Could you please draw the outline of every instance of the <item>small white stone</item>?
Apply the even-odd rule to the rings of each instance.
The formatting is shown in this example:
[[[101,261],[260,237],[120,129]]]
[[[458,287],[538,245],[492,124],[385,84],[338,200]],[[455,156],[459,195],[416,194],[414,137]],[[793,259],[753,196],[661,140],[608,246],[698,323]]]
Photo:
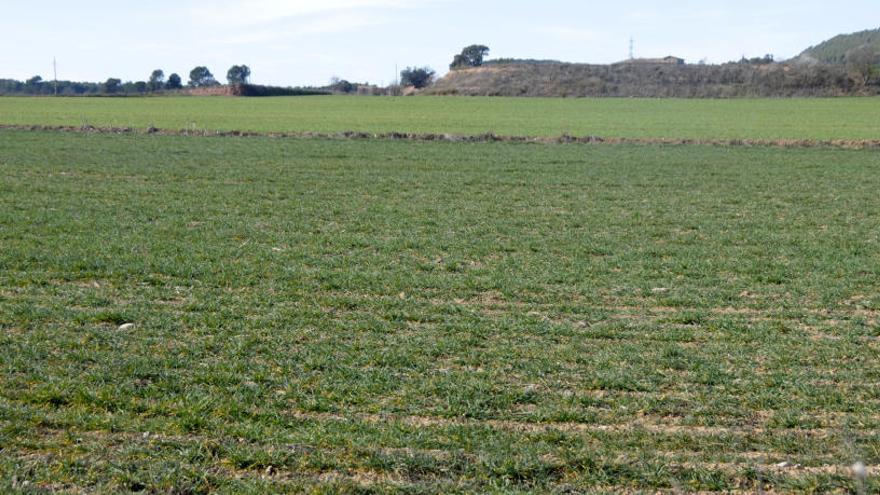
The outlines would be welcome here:
[[[134,323],[127,323],[120,325],[117,330],[124,331],[130,330],[134,329],[135,325]]]
[[[864,463],[860,462],[856,462],[851,468],[856,477],[860,479],[865,479],[867,476],[867,469]]]

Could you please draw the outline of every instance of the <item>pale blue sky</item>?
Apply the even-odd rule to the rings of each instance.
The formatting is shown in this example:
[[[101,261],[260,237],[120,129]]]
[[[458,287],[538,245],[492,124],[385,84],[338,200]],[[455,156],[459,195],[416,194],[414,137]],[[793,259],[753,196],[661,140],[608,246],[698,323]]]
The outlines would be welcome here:
[[[576,62],[608,63],[627,58],[629,36],[635,37],[635,55],[646,57],[677,55],[693,62],[703,59],[718,62],[770,53],[787,58],[831,36],[880,26],[880,3],[876,0],[838,1],[816,0],[666,1],[586,1],[348,0],[149,0],[137,2],[114,0],[25,2],[1,0],[0,31],[4,33],[4,47],[0,54],[0,77],[26,78],[38,74],[51,79],[53,55],[58,59],[59,79],[102,81],[111,76],[127,80],[144,80],[155,67],[180,74],[185,80],[192,67],[205,64],[221,80],[231,65],[244,63],[252,67],[254,83],[288,85],[324,85],[333,75],[359,82],[391,83],[396,65],[429,65],[442,74],[455,54],[466,44],[481,43],[491,47],[491,57],[545,58]]]

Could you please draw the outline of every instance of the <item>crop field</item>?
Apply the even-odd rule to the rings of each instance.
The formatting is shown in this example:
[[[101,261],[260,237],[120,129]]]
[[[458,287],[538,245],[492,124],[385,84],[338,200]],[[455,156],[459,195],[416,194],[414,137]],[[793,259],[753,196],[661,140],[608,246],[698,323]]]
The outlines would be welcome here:
[[[112,98],[0,98],[0,124],[147,128],[271,132],[317,132],[332,133],[345,131],[474,134],[489,133],[511,136],[558,136],[562,134],[638,138],[736,139],[880,140],[880,98],[687,100],[667,99],[574,99],[427,97],[385,98],[318,97],[240,99],[202,97]]]
[[[482,493],[579,492],[877,493],[880,459],[880,155],[875,151],[757,147],[420,142],[249,137],[200,137],[16,131],[0,129],[0,492],[291,493]],[[80,111],[94,124],[182,126],[204,99],[36,100],[32,123],[78,122]],[[790,128],[785,114],[752,128],[745,119],[725,132],[857,137],[875,136],[877,100],[766,101],[768,108],[791,104],[816,117]],[[291,119],[298,109],[377,100],[225,100],[204,117],[207,127],[312,126],[319,113]],[[466,132],[487,125],[473,115],[379,114],[353,116],[359,126]],[[556,132],[541,117],[501,120],[495,131],[516,134]],[[29,100],[0,99],[0,121],[19,124],[30,118],[13,109]],[[669,130],[656,117],[644,124],[658,133],[711,133],[695,124]],[[390,104],[441,109],[454,99],[400,99]],[[644,102],[650,105],[724,107],[751,102]],[[627,114],[601,128],[571,131],[622,134]],[[633,101],[583,102],[584,108],[635,108]],[[339,107],[322,123],[328,130],[344,125]],[[831,116],[853,127],[826,126],[821,116]],[[249,104],[244,116],[230,110]]]

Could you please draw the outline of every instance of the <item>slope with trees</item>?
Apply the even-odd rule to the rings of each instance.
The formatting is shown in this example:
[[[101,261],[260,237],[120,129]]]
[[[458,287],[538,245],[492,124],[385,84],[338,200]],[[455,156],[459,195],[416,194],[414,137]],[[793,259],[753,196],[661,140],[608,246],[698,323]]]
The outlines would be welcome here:
[[[876,52],[880,52],[880,28],[876,29],[868,30],[850,34],[845,34],[836,36],[804,51],[798,58],[804,60],[810,60],[822,63],[831,64],[845,64],[847,61],[847,55],[852,51],[859,48],[866,47]]]

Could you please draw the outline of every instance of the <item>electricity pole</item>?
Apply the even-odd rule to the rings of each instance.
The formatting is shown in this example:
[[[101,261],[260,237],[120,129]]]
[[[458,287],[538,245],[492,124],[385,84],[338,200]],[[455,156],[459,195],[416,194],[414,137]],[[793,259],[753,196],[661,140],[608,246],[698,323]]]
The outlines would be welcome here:
[[[630,60],[634,60],[634,39],[631,37],[629,41],[629,58]]]
[[[57,60],[54,56],[53,59],[53,69],[54,91],[54,96],[58,96],[58,89],[57,68]]]

